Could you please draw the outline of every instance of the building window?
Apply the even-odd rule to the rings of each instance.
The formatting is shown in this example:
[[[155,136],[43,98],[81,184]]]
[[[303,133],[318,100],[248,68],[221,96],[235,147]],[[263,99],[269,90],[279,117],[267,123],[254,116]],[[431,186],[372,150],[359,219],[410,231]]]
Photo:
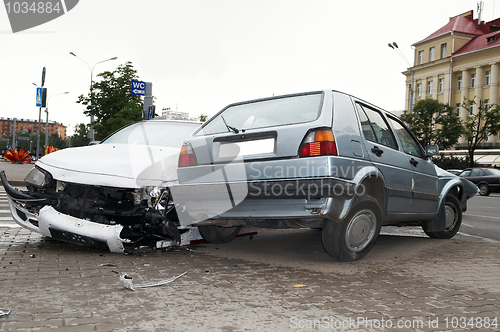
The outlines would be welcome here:
[[[474,104],[471,104],[470,107],[469,116],[473,116],[474,114]]]
[[[456,106],[457,116],[460,117],[460,108],[461,104],[459,103],[457,103]]]
[[[442,79],[439,79],[439,93],[442,93],[444,90],[444,78],[440,78]]]
[[[489,99],[485,99],[484,102],[484,110],[487,111],[489,110],[490,106],[490,101]]]
[[[418,64],[423,64],[424,58],[424,51],[419,51],[418,56]]]
[[[428,83],[427,90],[427,94],[430,95],[432,94],[433,88],[433,81],[429,81]]]
[[[476,74],[471,74],[471,83],[470,87],[473,88],[475,87],[475,82]]]
[[[461,90],[462,88],[462,76],[459,76],[457,79],[457,90]]]
[[[447,43],[443,43],[445,44],[441,44],[441,59],[446,58],[447,54]]]
[[[485,85],[488,86],[490,85],[491,81],[491,70],[489,70],[485,72]]]
[[[431,47],[429,51],[429,62],[431,62],[435,60],[435,47]]]
[[[419,83],[417,85],[417,96],[420,97],[421,95],[422,85],[423,84]]]

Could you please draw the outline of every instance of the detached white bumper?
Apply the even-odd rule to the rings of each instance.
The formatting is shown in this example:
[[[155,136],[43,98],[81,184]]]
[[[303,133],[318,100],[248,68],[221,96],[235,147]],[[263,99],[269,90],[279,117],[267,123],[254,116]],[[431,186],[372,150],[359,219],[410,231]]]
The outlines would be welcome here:
[[[44,235],[59,240],[72,243],[89,245],[93,247],[104,249],[108,248],[110,252],[124,253],[123,241],[119,236],[123,227],[120,225],[106,225],[88,221],[63,214],[58,212],[50,206],[45,206],[39,212],[38,222],[39,224],[39,232]]]
[[[60,213],[50,206],[45,206],[40,210],[38,215],[32,213],[25,209],[14,201],[8,196],[13,220],[23,227],[46,236],[69,243],[80,244],[120,253],[124,253],[123,240],[119,237],[120,233],[123,228],[121,225],[106,225],[88,221]]]

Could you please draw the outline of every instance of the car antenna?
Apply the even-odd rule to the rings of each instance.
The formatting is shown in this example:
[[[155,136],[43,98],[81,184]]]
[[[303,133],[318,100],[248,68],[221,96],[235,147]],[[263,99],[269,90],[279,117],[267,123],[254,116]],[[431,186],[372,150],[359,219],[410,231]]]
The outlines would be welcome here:
[[[228,125],[223,116],[221,114],[221,117],[226,127],[229,131],[232,131],[237,134],[239,133],[239,130],[236,128]]]

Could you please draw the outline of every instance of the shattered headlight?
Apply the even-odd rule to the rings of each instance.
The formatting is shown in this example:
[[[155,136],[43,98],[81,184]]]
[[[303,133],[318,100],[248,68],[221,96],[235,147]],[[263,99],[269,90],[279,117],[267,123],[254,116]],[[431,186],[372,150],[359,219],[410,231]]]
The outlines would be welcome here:
[[[45,187],[51,183],[52,179],[52,178],[51,174],[37,167],[33,167],[29,172],[24,179],[26,183],[30,184],[38,188],[42,188]]]
[[[162,187],[152,186],[149,186],[141,188],[140,200],[143,201],[147,201],[149,206],[157,208],[159,207],[158,204],[162,202],[161,206],[163,207],[165,198],[169,196],[169,192],[168,188]]]

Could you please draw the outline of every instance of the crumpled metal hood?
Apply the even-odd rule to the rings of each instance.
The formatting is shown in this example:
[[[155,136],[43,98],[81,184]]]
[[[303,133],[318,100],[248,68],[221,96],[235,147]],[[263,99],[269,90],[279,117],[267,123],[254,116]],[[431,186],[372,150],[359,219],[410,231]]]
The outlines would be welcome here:
[[[81,184],[125,188],[139,188],[145,186],[168,186],[177,182],[177,168],[179,149],[167,147],[123,144],[101,144],[90,146],[64,149],[47,155],[36,162],[37,166],[51,173],[53,178],[60,181]]]

